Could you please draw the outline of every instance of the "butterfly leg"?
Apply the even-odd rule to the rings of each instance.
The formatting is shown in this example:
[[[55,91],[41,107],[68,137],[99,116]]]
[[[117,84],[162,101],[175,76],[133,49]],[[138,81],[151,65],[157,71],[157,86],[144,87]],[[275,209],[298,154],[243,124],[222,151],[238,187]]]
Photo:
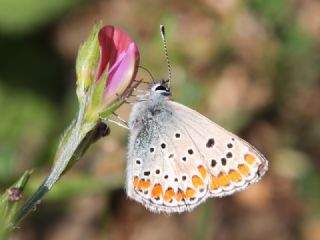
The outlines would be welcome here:
[[[123,128],[128,129],[129,129],[128,124],[126,121],[117,114],[115,113],[112,114],[117,118],[118,121],[117,121],[107,118],[102,119],[103,122],[110,122],[115,124]]]
[[[115,120],[107,119],[107,121],[115,124],[123,128],[128,129],[130,128],[126,125],[116,121]]]
[[[120,122],[110,119],[102,119],[103,122],[110,122],[115,124],[123,128],[128,129],[130,128],[126,125]]]
[[[127,126],[128,126],[128,125],[127,121],[122,118],[117,114],[114,112],[113,115],[121,122]]]

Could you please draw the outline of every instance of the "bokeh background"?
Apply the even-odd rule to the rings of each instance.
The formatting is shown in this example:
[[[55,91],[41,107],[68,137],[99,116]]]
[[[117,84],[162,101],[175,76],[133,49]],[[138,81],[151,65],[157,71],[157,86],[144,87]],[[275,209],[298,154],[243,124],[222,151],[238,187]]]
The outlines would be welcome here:
[[[59,182],[33,214],[24,221],[21,227],[13,234],[12,239],[26,240],[147,239],[204,239],[227,240],[231,239],[250,240],[262,239],[285,240],[299,239],[320,240],[320,16],[320,2],[316,0],[224,0],[154,1],[104,0],[97,1],[74,0],[0,0],[0,190],[3,191],[27,169],[35,170],[26,192],[27,196],[32,193],[49,171],[59,138],[77,112],[77,99],[75,93],[75,61],[78,47],[86,38],[92,26],[100,21],[122,27],[134,38],[139,47],[141,55],[141,65],[149,69],[157,79],[167,76],[161,40],[159,33],[159,24],[166,24],[169,53],[173,69],[172,88],[174,99],[195,109],[252,143],[270,159],[270,170],[262,181],[243,192],[221,199],[210,199],[192,212],[171,216],[152,214],[139,204],[127,199],[123,188],[125,173],[127,131],[113,125],[111,135],[92,146],[81,161]],[[126,119],[131,106],[125,104],[117,113]],[[151,79],[141,69],[137,78]]]

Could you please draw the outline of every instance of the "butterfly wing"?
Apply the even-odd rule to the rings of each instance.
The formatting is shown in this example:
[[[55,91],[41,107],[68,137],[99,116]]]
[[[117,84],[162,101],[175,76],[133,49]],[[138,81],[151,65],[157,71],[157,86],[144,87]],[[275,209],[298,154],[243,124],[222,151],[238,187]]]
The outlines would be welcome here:
[[[267,168],[267,160],[249,144],[215,124],[200,114],[176,102],[167,101],[159,110],[160,116],[150,118],[150,124],[130,132],[126,187],[128,196],[140,202],[152,211],[167,213],[189,211],[209,197],[228,195],[245,188],[250,184],[256,182],[265,172]]]
[[[249,185],[259,181],[266,172],[268,168],[268,162],[264,156],[256,149],[252,145],[221,127],[197,112],[181,104],[174,102],[169,102],[174,110],[176,119],[181,122],[181,126],[185,129],[193,140],[195,145],[202,156],[202,160],[209,175],[209,197],[222,197],[244,189]]]

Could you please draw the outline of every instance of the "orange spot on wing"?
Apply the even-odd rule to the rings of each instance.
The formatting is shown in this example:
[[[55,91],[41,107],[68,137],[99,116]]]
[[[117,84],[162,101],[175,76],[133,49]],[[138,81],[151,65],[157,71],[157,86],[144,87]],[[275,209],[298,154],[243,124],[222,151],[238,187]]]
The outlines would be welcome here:
[[[172,198],[175,194],[174,190],[172,188],[168,188],[165,193],[163,199],[165,200],[163,201],[168,201],[172,200]]]
[[[187,188],[186,192],[185,196],[186,194],[186,198],[191,198],[195,196],[196,192],[195,190],[191,188]]]
[[[240,164],[238,168],[241,173],[246,176],[247,175],[248,175],[250,171],[249,167],[244,164]]]
[[[204,184],[201,178],[195,175],[193,176],[192,177],[192,182],[194,186],[194,187],[198,188],[199,186],[203,186]]]
[[[151,183],[150,184],[150,180],[144,181],[146,180],[142,179],[139,181],[138,188],[141,189],[145,189],[149,187],[150,187]]]
[[[162,186],[159,184],[155,184],[153,188],[151,194],[153,198],[154,196],[154,198],[162,196],[163,194]]]
[[[137,176],[135,176],[133,182],[134,187],[136,187],[137,189],[139,182],[139,180]]]
[[[255,161],[255,156],[251,154],[245,154],[244,158],[247,163],[251,165],[253,165],[253,164]]]
[[[219,182],[217,178],[213,176],[211,180],[210,187],[211,190],[215,190],[219,188],[220,184],[219,186]]]
[[[225,173],[221,173],[218,177],[218,181],[220,186],[228,186],[230,184],[230,180],[227,174]]]
[[[203,167],[205,166],[200,165],[199,167],[198,165],[198,170],[201,175],[203,179],[205,179],[207,175],[207,172],[205,168]]]
[[[239,182],[241,181],[241,177],[240,173],[235,170],[231,170],[228,175],[230,176],[228,177],[232,180],[231,181],[235,182]]]
[[[179,202],[186,197],[183,191],[179,189],[176,196],[176,200]]]

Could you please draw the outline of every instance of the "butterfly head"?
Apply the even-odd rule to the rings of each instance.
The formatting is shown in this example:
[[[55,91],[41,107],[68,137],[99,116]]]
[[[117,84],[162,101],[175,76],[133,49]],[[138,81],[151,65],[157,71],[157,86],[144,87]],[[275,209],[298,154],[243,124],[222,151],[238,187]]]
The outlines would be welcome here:
[[[171,96],[171,92],[169,86],[169,80],[160,80],[152,84],[150,88],[150,92],[153,94],[158,95],[165,97],[169,97]]]

